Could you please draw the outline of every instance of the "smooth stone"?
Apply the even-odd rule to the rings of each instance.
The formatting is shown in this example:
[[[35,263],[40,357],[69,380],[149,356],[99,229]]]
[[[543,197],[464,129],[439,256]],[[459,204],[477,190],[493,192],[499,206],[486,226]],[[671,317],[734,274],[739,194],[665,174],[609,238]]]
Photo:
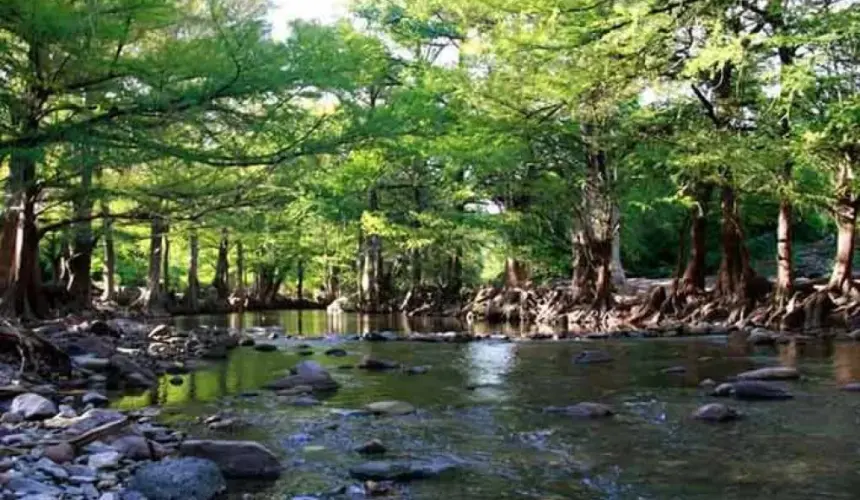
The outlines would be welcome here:
[[[260,352],[270,352],[275,351],[277,350],[277,346],[272,344],[264,343],[260,343],[253,346],[253,349]]]
[[[65,404],[60,404],[59,409],[58,416],[64,418],[74,418],[78,416],[74,409],[70,406]]]
[[[107,451],[105,452],[97,453],[89,456],[87,464],[90,467],[97,470],[102,469],[112,469],[118,467],[119,463],[122,458],[122,454],[117,451]]]
[[[348,355],[347,351],[343,349],[337,348],[333,348],[326,350],[324,354],[327,356],[336,357],[344,357]]]
[[[126,419],[125,415],[115,410],[103,409],[90,409],[83,414],[77,417],[69,419],[63,418],[54,418],[44,422],[45,426],[51,428],[65,428],[64,433],[70,436],[75,436],[109,423],[121,420]]]
[[[720,403],[711,403],[702,406],[695,410],[692,415],[694,419],[712,422],[724,422],[734,420],[740,417],[738,412],[732,408]]]
[[[232,478],[244,478],[275,479],[279,477],[283,469],[277,457],[269,450],[259,443],[250,441],[187,440],[181,444],[179,450],[180,455],[187,457],[195,457],[214,461],[225,477]]]
[[[699,383],[699,387],[707,389],[711,389],[717,386],[717,384],[713,379],[707,378],[706,378]]]
[[[359,454],[368,455],[383,454],[388,450],[379,439],[373,439],[366,442],[354,450]]]
[[[64,480],[69,477],[69,473],[62,467],[50,459],[43,457],[33,464],[34,468],[46,474],[56,480]]]
[[[108,369],[110,365],[110,360],[106,358],[102,358],[89,355],[84,355],[80,356],[76,356],[72,357],[73,363],[78,366],[87,370],[96,371],[103,371]]]
[[[145,437],[136,435],[126,435],[113,440],[109,445],[125,458],[133,460],[157,460],[165,456],[167,452],[161,444],[147,440]]]
[[[438,460],[378,460],[366,462],[353,467],[348,471],[353,478],[360,480],[387,481],[385,480],[404,481],[437,477],[446,472],[454,469],[458,466],[454,463]]]
[[[210,460],[190,457],[175,459],[169,459],[144,465],[136,470],[129,484],[129,488],[136,491],[149,500],[209,500],[213,498],[226,488],[226,483],[223,476],[216,463]]]
[[[740,380],[794,380],[800,378],[800,372],[795,368],[778,366],[780,367],[767,367],[749,371],[743,372],[737,375],[736,378]]]
[[[406,369],[405,373],[412,375],[426,374],[430,371],[430,367],[426,366],[414,366]]]
[[[376,359],[369,356],[365,356],[358,366],[358,368],[373,371],[379,371],[399,369],[402,365],[396,361]]]
[[[339,385],[323,367],[317,362],[308,360],[298,363],[295,368],[296,374],[285,377],[268,383],[264,386],[268,389],[277,390],[293,389],[304,386],[310,387],[315,391],[326,391],[338,389]]]
[[[0,423],[14,425],[20,423],[24,421],[24,417],[20,414],[11,412],[5,412],[0,419]]]
[[[764,328],[754,328],[747,338],[747,342],[753,345],[773,345],[781,336],[779,333],[768,330]]]
[[[574,405],[563,407],[549,407],[544,410],[552,413],[560,413],[577,418],[600,418],[614,416],[614,411],[608,406],[603,404],[591,402],[581,402]]]
[[[393,416],[410,414],[416,411],[415,407],[408,403],[401,401],[393,401],[383,401],[371,403],[365,406],[365,409],[370,412],[377,415],[389,415]]]
[[[685,366],[684,366],[678,365],[680,366],[675,366],[666,368],[662,370],[661,369],[661,373],[666,374],[681,374],[686,373],[687,369]]]
[[[102,406],[108,404],[109,400],[106,396],[100,393],[93,391],[91,391],[84,394],[82,398],[82,403],[85,405],[91,404],[94,406]]]
[[[778,400],[791,399],[793,395],[781,387],[767,382],[751,380],[749,381],[740,381],[722,384],[716,387],[713,393],[714,396],[723,397],[731,396],[741,400]]]
[[[75,451],[73,446],[67,442],[64,441],[57,444],[46,446],[43,451],[43,455],[52,461],[59,464],[70,462],[75,458]]]
[[[860,382],[853,382],[844,385],[840,387],[840,390],[848,392],[860,392]]]
[[[594,350],[587,350],[581,352],[574,357],[573,362],[576,364],[591,364],[608,363],[613,361],[613,357],[608,353],[604,351]]]
[[[49,418],[55,416],[58,412],[57,406],[50,400],[38,394],[32,393],[27,393],[16,396],[13,400],[8,412],[19,414],[28,420],[36,420]]]

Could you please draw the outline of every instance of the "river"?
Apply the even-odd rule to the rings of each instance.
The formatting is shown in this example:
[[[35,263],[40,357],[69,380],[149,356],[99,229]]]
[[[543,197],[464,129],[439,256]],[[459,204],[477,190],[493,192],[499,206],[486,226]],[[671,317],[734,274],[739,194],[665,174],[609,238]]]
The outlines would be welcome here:
[[[394,317],[365,317],[349,314],[334,319],[319,311],[284,311],[225,316],[175,318],[179,328],[209,325],[238,327],[279,326],[287,333],[316,339],[308,341],[279,338],[280,351],[267,353],[245,347],[234,350],[228,359],[185,376],[183,384],[174,386],[165,378],[156,390],[120,398],[114,405],[127,408],[161,404],[170,423],[187,426],[197,435],[262,441],[282,456],[288,472],[275,484],[238,486],[237,492],[252,492],[258,499],[288,499],[301,495],[314,495],[356,482],[348,478],[349,467],[363,461],[352,449],[372,437],[384,441],[392,456],[454,459],[461,465],[456,473],[399,486],[398,497],[414,499],[757,499],[856,498],[860,477],[856,466],[860,447],[860,394],[838,391],[839,385],[860,380],[860,344],[815,342],[757,349],[724,337],[576,342],[572,341],[514,342],[490,341],[456,344],[342,341],[343,335],[371,331],[431,331],[464,328],[444,320],[407,321]],[[795,399],[775,402],[729,402],[745,416],[737,422],[715,425],[692,420],[689,414],[700,405],[715,400],[697,386],[705,377],[719,381],[746,369],[774,365],[797,366],[805,377],[788,385]],[[281,398],[258,388],[303,359],[314,359],[329,368],[342,387],[316,407],[298,407],[286,404]],[[337,369],[368,354],[409,364],[430,366],[428,374],[410,376],[400,372],[374,373]],[[610,420],[583,421],[542,411],[545,407],[569,405],[583,400],[610,404],[618,414]],[[360,408],[370,402],[394,399],[408,402],[419,408],[415,415],[382,418],[346,416],[337,410]],[[227,410],[250,424],[235,431],[209,431],[193,423],[192,418]],[[585,348],[607,350],[616,360],[604,365],[575,365],[570,360]],[[329,358],[322,352],[334,344],[349,351],[348,358]],[[299,342],[313,345],[314,356],[299,356],[296,346]],[[662,373],[666,367],[685,366],[683,374]]]

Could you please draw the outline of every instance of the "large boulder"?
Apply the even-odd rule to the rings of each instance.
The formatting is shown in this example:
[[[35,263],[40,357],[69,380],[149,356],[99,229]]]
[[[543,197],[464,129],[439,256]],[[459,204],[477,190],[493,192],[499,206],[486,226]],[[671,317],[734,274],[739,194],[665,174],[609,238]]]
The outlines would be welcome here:
[[[721,384],[715,388],[713,395],[720,397],[734,397],[740,400],[781,400],[793,398],[793,395],[782,387],[766,382],[754,380],[742,380],[734,382]]]
[[[15,397],[10,406],[9,412],[20,415],[28,420],[41,420],[55,416],[58,412],[57,406],[50,400],[38,394],[32,393],[25,393]]]
[[[226,488],[226,482],[217,464],[210,460],[191,457],[171,459],[150,463],[137,469],[129,484],[129,488],[139,492],[149,500],[209,500],[213,498]]]
[[[281,390],[292,389],[303,386],[309,387],[314,391],[329,391],[338,389],[339,385],[331,376],[319,363],[312,361],[303,361],[295,367],[295,374],[267,383],[265,387],[272,390]]]
[[[749,371],[743,372],[737,375],[736,378],[740,380],[794,380],[800,378],[800,373],[796,368],[779,366],[777,367],[767,367]]]
[[[249,441],[193,440],[182,442],[179,451],[182,456],[202,458],[210,460],[216,463],[223,475],[229,478],[236,478],[275,479],[280,476],[282,469],[280,462],[274,454],[260,443]]]

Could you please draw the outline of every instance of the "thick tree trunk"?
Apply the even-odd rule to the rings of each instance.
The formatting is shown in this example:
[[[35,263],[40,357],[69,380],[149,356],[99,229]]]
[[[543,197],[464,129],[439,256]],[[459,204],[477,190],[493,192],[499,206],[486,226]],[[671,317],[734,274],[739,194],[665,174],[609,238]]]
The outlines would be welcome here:
[[[365,312],[378,312],[380,309],[381,298],[382,260],[382,243],[381,236],[375,233],[366,236],[364,247],[364,257],[362,267],[362,277],[361,284],[363,303]],[[377,190],[373,187],[369,193],[369,211],[377,211],[379,208],[379,202]]]
[[[613,215],[612,220],[613,232],[610,269],[612,284],[616,287],[623,287],[626,281],[626,277],[621,256],[621,232],[620,209],[616,204],[613,208]]]
[[[850,165],[845,162],[840,167],[836,187],[836,199],[834,210],[838,233],[837,238],[837,247],[835,260],[828,286],[829,290],[839,293],[849,293],[853,286],[853,261],[856,226],[858,199],[852,188],[854,175]]]
[[[92,222],[88,219],[92,216],[93,201],[91,197],[91,191],[93,175],[93,167],[92,160],[86,148],[81,148],[81,176],[80,191],[73,203],[75,217],[83,220],[75,225],[71,256],[69,263],[70,280],[67,289],[73,301],[72,305],[77,308],[84,308],[90,306],[91,296],[91,275],[92,253],[96,243],[93,237]]]
[[[304,286],[304,276],[305,272],[304,267],[304,261],[301,259],[299,259],[297,265],[297,283],[296,292],[297,298],[300,302],[303,298]]]
[[[709,184],[698,184],[695,188],[695,205],[691,208],[690,237],[690,249],[687,264],[682,277],[681,290],[685,293],[700,292],[705,290],[705,266],[707,249],[706,244],[706,237],[708,208],[713,187]]]
[[[147,279],[147,290],[143,297],[144,305],[147,310],[161,312],[164,308],[164,303],[162,293],[161,273],[162,267],[162,241],[163,219],[159,215],[154,215],[151,221],[150,236],[149,265]]]
[[[162,261],[163,269],[162,273],[163,275],[163,290],[165,294],[169,294],[170,290],[170,265],[169,261],[170,257],[170,242],[169,235],[170,225],[166,221],[163,226],[163,257]]]
[[[199,310],[199,296],[200,288],[198,268],[199,268],[199,240],[197,228],[191,228],[189,235],[189,253],[188,284],[188,289],[186,293],[186,303],[191,311],[195,311]]]
[[[738,212],[734,188],[728,184],[722,186],[721,197],[722,227],[721,232],[721,263],[717,280],[716,290],[718,295],[742,300],[747,298],[747,287],[750,283],[754,273],[750,267],[749,258],[745,245]]]
[[[228,252],[229,254],[229,229],[223,228],[221,232],[221,236],[216,266],[215,276],[213,280],[213,286],[217,291],[219,300],[226,300],[229,295],[229,285],[228,281],[229,269]]]
[[[103,220],[104,244],[104,259],[103,267],[104,283],[103,300],[113,300],[116,296],[115,273],[115,255],[113,233],[113,221],[110,216],[106,216]],[[102,211],[108,215],[108,203],[102,203]]]
[[[785,306],[787,302],[791,297],[793,290],[792,236],[792,207],[791,203],[787,198],[783,198],[780,203],[777,228],[777,272],[774,297],[778,306]],[[786,172],[790,177],[790,164]]]
[[[36,163],[30,152],[24,151],[12,153],[9,165],[9,179],[7,183],[7,195],[5,216],[0,244],[0,267],[3,271],[0,280],[3,289],[2,308],[10,315],[19,314],[27,317],[44,316],[47,312],[47,305],[41,292],[41,279],[38,264],[39,237],[36,225],[35,206],[38,189],[35,184]]]
[[[527,265],[523,262],[513,257],[507,257],[505,263],[505,269],[504,284],[505,288],[519,288],[527,286],[529,279],[529,273]]]

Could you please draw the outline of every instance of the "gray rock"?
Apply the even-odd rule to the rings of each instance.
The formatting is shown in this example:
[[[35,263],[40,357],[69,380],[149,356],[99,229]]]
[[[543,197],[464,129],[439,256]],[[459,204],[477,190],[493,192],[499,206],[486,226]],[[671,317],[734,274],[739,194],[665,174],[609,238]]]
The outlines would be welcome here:
[[[88,466],[96,470],[103,469],[112,469],[118,467],[119,463],[122,458],[122,454],[117,451],[107,451],[105,452],[97,453],[90,456],[88,460]]]
[[[853,382],[844,385],[840,387],[840,390],[848,392],[860,392],[860,382]]]
[[[413,366],[406,369],[405,373],[412,375],[426,374],[430,371],[430,367],[426,366]]]
[[[181,443],[179,451],[182,456],[202,458],[214,461],[226,478],[245,478],[274,479],[280,476],[283,468],[276,456],[269,450],[259,443],[250,441],[189,440]]]
[[[608,363],[613,361],[613,357],[608,353],[604,351],[594,350],[587,350],[581,352],[574,357],[573,362],[576,364],[593,364]]]
[[[108,369],[110,365],[110,360],[107,358],[96,357],[91,355],[85,355],[81,356],[76,356],[71,359],[78,366],[85,369],[93,371],[103,371]]]
[[[692,417],[695,419],[711,422],[724,422],[734,420],[740,417],[738,412],[732,408],[720,403],[711,403],[702,406],[693,412]]]
[[[591,402],[582,402],[571,406],[563,407],[549,407],[544,410],[552,413],[562,413],[577,418],[600,418],[614,416],[614,411],[608,406],[603,404]]]
[[[41,494],[44,495],[55,495],[59,497],[61,490],[55,487],[21,475],[16,475],[9,479],[5,484],[5,488],[13,491],[18,496],[23,496],[28,494],[35,495]]]
[[[166,451],[161,444],[147,440],[145,437],[136,435],[127,435],[118,438],[111,442],[110,446],[120,453],[123,457],[133,460],[156,460],[166,456]]]
[[[57,480],[64,480],[69,477],[69,473],[62,467],[48,458],[41,458],[32,466],[36,469]]]
[[[317,399],[312,396],[307,395],[304,395],[293,398],[290,402],[293,406],[307,407],[310,406],[317,406],[322,403]]]
[[[404,415],[412,413],[416,411],[414,406],[405,402],[392,400],[390,401],[383,401],[371,403],[365,406],[365,409],[370,412],[377,415],[388,415],[392,416],[397,415]]]
[[[324,354],[327,356],[336,357],[344,357],[348,355],[347,351],[343,349],[337,348],[333,348],[326,350]]]
[[[64,428],[64,434],[70,437],[82,434],[95,428],[108,423],[122,420],[126,418],[122,413],[113,410],[105,409],[90,409],[83,414],[77,417],[69,419],[61,418],[55,418],[45,421],[45,426],[52,428]]]
[[[458,464],[449,461],[441,460],[405,460],[376,460],[363,463],[351,468],[349,472],[352,477],[359,480],[383,481],[387,480],[404,481],[437,477],[446,472],[456,469]]]
[[[781,387],[767,382],[753,380],[725,383],[717,386],[713,393],[714,396],[723,397],[731,396],[741,400],[778,400],[791,399],[793,395]]]
[[[77,414],[73,408],[69,405],[61,404],[59,408],[58,416],[65,418],[73,418],[77,416]]]
[[[373,439],[366,442],[354,450],[359,454],[368,455],[383,454],[388,450],[379,439]]]
[[[338,389],[339,385],[323,367],[319,363],[312,361],[301,361],[295,368],[296,374],[285,377],[271,382],[265,385],[266,388],[274,390],[292,389],[303,386],[308,387],[315,391],[326,391]]]
[[[666,374],[681,374],[686,373],[687,370],[685,366],[681,365],[670,367],[661,370],[661,373]]]
[[[25,393],[15,397],[10,407],[9,412],[18,414],[29,420],[38,420],[52,417],[58,413],[58,408],[53,402],[38,394],[32,393]]]
[[[253,347],[256,351],[263,352],[272,352],[277,350],[277,346],[272,344],[264,343],[259,343],[253,346]]]
[[[147,464],[137,469],[129,484],[129,488],[139,493],[149,500],[210,500],[227,487],[225,481],[218,467],[213,461],[199,458],[189,458],[170,459]],[[123,499],[132,498],[123,493]]]
[[[753,345],[771,345],[777,342],[781,336],[779,333],[768,330],[764,328],[754,328],[752,330],[747,338],[747,342]]]
[[[157,385],[157,376],[150,370],[140,365],[129,357],[123,354],[114,354],[110,359],[111,365],[124,379],[127,385],[138,387],[148,388]]]
[[[75,451],[71,444],[65,442],[61,442],[57,444],[46,446],[43,452],[43,455],[55,463],[64,463],[72,461],[75,456]]]
[[[107,397],[100,393],[93,391],[91,391],[84,394],[82,398],[82,403],[85,405],[91,404],[95,406],[101,406],[106,405],[109,401]]]
[[[740,380],[794,380],[800,378],[800,372],[795,368],[778,366],[780,367],[767,367],[749,371],[743,372],[737,375],[736,378]]]

